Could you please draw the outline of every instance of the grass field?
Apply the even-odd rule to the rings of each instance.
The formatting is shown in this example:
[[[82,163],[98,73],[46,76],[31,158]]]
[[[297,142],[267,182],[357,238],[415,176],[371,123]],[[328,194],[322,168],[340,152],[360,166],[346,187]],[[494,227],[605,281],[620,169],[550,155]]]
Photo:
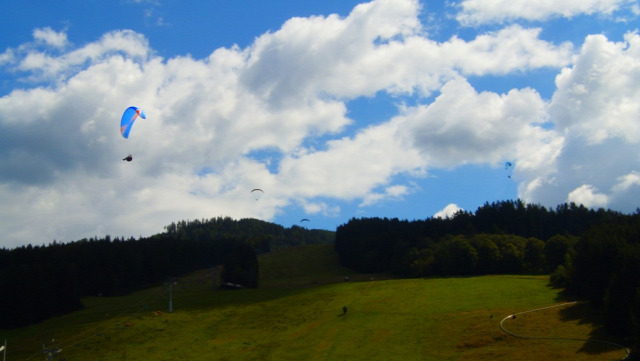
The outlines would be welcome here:
[[[57,359],[77,360],[421,360],[618,360],[626,354],[616,347],[579,341],[543,340],[527,340],[511,337],[500,330],[499,323],[506,315],[562,302],[557,290],[549,288],[547,276],[493,276],[453,278],[396,280],[382,275],[361,275],[337,266],[337,259],[331,247],[325,245],[288,249],[260,257],[261,289],[228,291],[212,290],[212,271],[202,271],[179,279],[173,290],[173,313],[167,313],[168,291],[165,285],[121,297],[84,299],[84,310],[29,327],[15,330],[0,330],[0,338],[6,338],[8,347],[7,360],[43,360],[42,344],[63,348]],[[508,321],[509,329],[520,334],[579,338],[606,337],[597,329],[597,321],[584,305],[574,305],[531,314]]]

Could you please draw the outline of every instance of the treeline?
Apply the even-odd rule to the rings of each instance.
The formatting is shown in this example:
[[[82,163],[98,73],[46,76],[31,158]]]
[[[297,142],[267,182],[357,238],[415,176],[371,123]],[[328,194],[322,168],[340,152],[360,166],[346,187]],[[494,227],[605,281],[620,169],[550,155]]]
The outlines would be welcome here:
[[[447,219],[433,218],[411,221],[383,218],[353,219],[336,230],[335,249],[342,265],[363,272],[389,272],[402,277],[418,277],[493,274],[549,274],[553,285],[565,288],[568,293],[589,300],[596,309],[601,310],[608,330],[622,337],[638,351],[640,347],[640,209],[629,215],[604,209],[594,210],[572,204],[564,204],[552,209],[515,200],[482,205],[475,213],[462,211]]]
[[[108,235],[102,238],[90,238],[62,244],[55,241],[49,245],[35,246],[29,245],[9,250],[5,249],[0,250],[0,289],[4,290],[0,302],[0,328],[14,328],[41,321],[55,315],[67,313],[82,308],[81,296],[112,296],[126,294],[136,290],[163,282],[169,277],[179,276],[197,270],[225,263],[231,268],[229,261],[246,262],[246,249],[256,254],[267,252],[272,249],[304,244],[327,243],[334,241],[334,232],[319,230],[310,230],[297,226],[286,228],[275,224],[254,219],[235,220],[221,217],[208,220],[182,221],[168,225],[163,233],[137,239],[112,238]],[[240,271],[237,267],[233,273],[227,272],[227,276],[237,282]],[[252,280],[248,285],[257,287],[257,277],[254,271]],[[245,257],[237,257],[239,251],[244,250]]]
[[[364,272],[390,272],[400,276],[423,276],[438,275],[534,272],[532,273],[550,272],[564,262],[565,255],[578,237],[595,225],[627,217],[622,213],[604,210],[593,210],[573,204],[561,204],[555,210],[517,200],[489,203],[478,208],[476,212],[460,211],[450,218],[431,218],[413,221],[383,218],[353,219],[337,228],[335,247],[342,265]],[[450,261],[461,263],[460,267],[449,265]],[[460,258],[468,259],[463,263]]]
[[[190,240],[196,240],[227,238],[239,238],[247,241],[260,253],[298,245],[326,243],[332,243],[336,234],[332,231],[313,229],[309,229],[295,225],[289,228],[276,224],[255,219],[245,219],[235,220],[229,217],[219,217],[207,220],[198,220],[173,222],[164,228],[165,234],[177,239]]]

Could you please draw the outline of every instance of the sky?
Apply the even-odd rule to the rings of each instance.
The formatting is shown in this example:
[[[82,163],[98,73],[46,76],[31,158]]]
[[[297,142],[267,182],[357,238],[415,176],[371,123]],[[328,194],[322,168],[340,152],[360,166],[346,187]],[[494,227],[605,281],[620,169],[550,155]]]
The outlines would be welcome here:
[[[567,202],[631,213],[640,206],[640,9],[639,0],[381,0],[269,1],[195,0],[187,3],[176,0],[57,0],[0,1],[0,247],[11,248],[29,244],[38,245],[97,237],[143,237],[159,233],[171,222],[219,217],[255,218],[283,225],[332,230],[353,218],[384,217],[410,220],[452,216],[458,210],[474,211],[485,203],[517,199],[551,208]],[[145,110],[146,119],[137,118],[127,139],[119,133],[121,115],[129,105]],[[121,160],[130,153],[132,162]]]

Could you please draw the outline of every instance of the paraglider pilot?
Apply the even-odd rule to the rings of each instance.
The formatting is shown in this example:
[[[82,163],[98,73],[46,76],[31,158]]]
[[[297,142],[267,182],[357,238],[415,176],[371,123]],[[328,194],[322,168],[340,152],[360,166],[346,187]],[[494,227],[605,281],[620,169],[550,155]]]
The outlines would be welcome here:
[[[133,159],[131,154],[130,154],[124,158],[123,157],[123,161],[127,161],[128,162],[132,161],[132,159]]]

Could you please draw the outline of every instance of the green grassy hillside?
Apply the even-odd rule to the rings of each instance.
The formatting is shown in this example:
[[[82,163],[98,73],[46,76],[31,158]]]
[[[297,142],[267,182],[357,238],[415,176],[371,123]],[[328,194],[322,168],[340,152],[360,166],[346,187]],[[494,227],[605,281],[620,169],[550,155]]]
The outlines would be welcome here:
[[[40,351],[43,343],[63,348],[58,359],[75,360],[409,360],[616,360],[625,355],[621,350],[605,345],[566,341],[517,339],[503,333],[499,327],[500,320],[510,314],[560,302],[558,292],[547,286],[547,277],[497,276],[457,278],[396,280],[380,275],[357,275],[337,265],[336,257],[329,245],[291,248],[260,257],[261,289],[228,291],[212,290],[212,270],[207,270],[179,279],[172,292],[174,313],[167,313],[168,290],[165,285],[123,297],[86,299],[84,310],[33,326],[16,330],[0,330],[0,338],[7,338],[8,346],[7,360],[43,360]],[[509,326],[526,333],[570,333],[572,337],[587,338],[597,331],[585,307],[571,306],[512,320]],[[350,276],[350,282],[344,282],[344,276]]]

